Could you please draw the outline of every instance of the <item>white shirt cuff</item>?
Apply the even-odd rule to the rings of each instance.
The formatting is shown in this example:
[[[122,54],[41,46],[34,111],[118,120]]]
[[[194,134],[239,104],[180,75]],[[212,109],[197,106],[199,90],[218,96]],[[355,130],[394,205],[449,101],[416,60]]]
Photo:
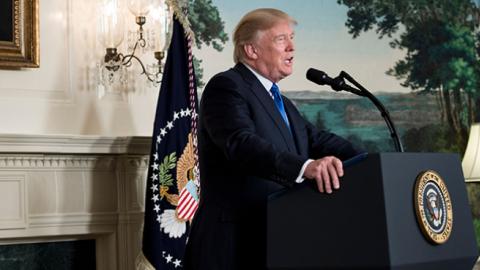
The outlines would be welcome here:
[[[303,176],[303,175],[308,164],[314,161],[315,160],[310,159],[306,161],[303,165],[298,176],[295,180],[296,183],[301,183],[306,179]]]

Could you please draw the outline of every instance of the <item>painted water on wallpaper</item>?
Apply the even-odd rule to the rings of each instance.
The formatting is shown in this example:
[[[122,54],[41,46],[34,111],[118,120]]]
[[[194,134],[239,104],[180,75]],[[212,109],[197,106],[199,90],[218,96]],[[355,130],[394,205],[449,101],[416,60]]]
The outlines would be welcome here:
[[[295,102],[298,108],[309,121],[321,129],[325,129],[340,135],[358,144],[370,152],[392,152],[396,150],[385,122],[377,108],[367,99],[349,95],[339,95],[343,98],[335,98],[336,94],[330,94],[331,98],[326,99],[324,95],[319,95],[315,98],[315,94],[306,92],[290,92],[286,94]],[[441,122],[441,116],[435,108],[436,104],[435,97],[431,95],[420,95],[409,93],[378,93],[377,98],[387,107],[407,151],[432,151],[432,149],[420,149],[417,144],[420,137],[416,137],[412,141],[407,135],[421,129]]]

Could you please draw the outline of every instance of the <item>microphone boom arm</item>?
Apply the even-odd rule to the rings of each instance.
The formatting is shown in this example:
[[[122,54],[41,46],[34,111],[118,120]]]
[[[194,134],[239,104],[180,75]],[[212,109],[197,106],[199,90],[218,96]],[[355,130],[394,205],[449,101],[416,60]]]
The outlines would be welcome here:
[[[357,87],[359,89],[353,89],[358,91],[352,91],[351,87],[345,90],[355,94],[369,98],[379,110],[386,123],[388,128],[390,132],[391,137],[394,141],[395,147],[398,152],[404,152],[404,150],[401,142],[395,127],[386,108],[383,105],[375,96],[360,84],[352,78],[349,74],[342,70],[339,76],[343,79],[345,79]]]

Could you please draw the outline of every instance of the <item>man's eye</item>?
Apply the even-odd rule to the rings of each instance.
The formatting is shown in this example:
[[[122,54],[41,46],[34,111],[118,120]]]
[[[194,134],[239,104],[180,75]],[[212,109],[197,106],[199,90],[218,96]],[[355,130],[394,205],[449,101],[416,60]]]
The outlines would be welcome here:
[[[278,43],[284,43],[286,40],[286,36],[282,35],[283,36],[278,36],[275,38],[275,42]]]

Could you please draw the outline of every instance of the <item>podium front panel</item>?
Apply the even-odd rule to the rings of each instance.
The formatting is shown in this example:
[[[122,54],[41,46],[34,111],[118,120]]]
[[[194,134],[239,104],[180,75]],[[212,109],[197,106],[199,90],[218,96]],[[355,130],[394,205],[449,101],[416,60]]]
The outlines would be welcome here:
[[[341,180],[341,189],[331,194],[320,194],[313,181],[309,180],[296,187],[274,195],[270,198],[267,211],[267,269],[420,269],[425,270],[432,269],[471,269],[478,255],[465,185],[458,156],[452,154],[397,153],[371,154],[364,160],[345,169],[345,175]],[[444,244],[438,245],[429,242],[420,229],[414,209],[415,184],[417,176],[425,170],[435,170],[442,176],[449,191],[453,209],[453,225],[450,237]]]

